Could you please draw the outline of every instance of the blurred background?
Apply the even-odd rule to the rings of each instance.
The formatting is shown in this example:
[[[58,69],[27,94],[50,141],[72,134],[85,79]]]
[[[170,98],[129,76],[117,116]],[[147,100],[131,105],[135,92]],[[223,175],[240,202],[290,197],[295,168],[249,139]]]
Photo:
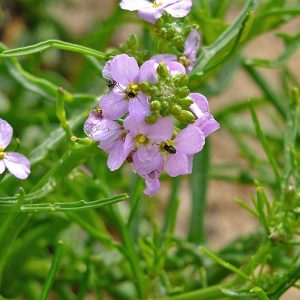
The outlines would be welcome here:
[[[253,232],[257,225],[254,218],[234,202],[235,197],[249,201],[255,190],[252,179],[264,174],[263,151],[253,138],[242,142],[238,138],[252,126],[250,113],[246,111],[224,118],[220,113],[226,106],[242,102],[250,98],[261,100],[264,96],[251,77],[245,70],[232,62],[233,71],[228,73],[224,72],[197,87],[197,91],[202,92],[208,97],[211,110],[221,124],[221,129],[212,135],[210,143],[212,166],[210,172],[211,180],[209,184],[207,200],[206,231],[209,244],[213,249],[218,249],[240,235]],[[49,39],[57,39],[80,44],[102,51],[126,41],[129,35],[134,33],[143,35],[143,27],[135,15],[118,9],[118,0],[1,0],[0,25],[0,41],[10,48],[14,48],[32,44]],[[44,140],[57,124],[54,107],[52,101],[44,101],[41,96],[24,88],[23,84],[14,77],[6,66],[0,63],[0,116],[7,119],[15,127],[15,135],[20,138],[23,149],[28,152]],[[46,78],[72,92],[102,95],[106,82],[101,78],[101,69],[91,61],[75,54],[52,49],[46,52],[19,59],[23,68],[38,77]],[[296,35],[300,27],[300,17],[295,17],[291,22],[288,18],[274,31],[259,35],[248,43],[239,55],[247,58],[276,59],[285,49],[283,40],[274,34],[278,31]],[[183,179],[180,189],[180,205],[176,230],[179,235],[187,236],[190,219],[190,212],[191,187],[188,179]],[[261,105],[258,114],[263,127],[272,134],[275,144],[283,133],[277,130],[282,125],[272,106]],[[166,180],[158,196],[152,199],[147,199],[149,207],[154,206],[158,220],[164,215],[171,183]],[[260,71],[278,96],[285,97],[282,92],[282,69],[260,69]],[[300,79],[300,52],[298,49],[288,62],[285,71],[290,73],[295,78]],[[231,0],[225,18],[226,22],[231,22],[242,8],[244,1]],[[292,290],[283,300],[300,299],[300,293]],[[248,146],[258,156],[249,160],[247,150]],[[70,111],[75,111],[82,103],[70,105]],[[203,36],[203,45],[209,43],[207,36]],[[78,129],[78,136],[83,136],[83,132]],[[296,1],[291,1],[292,4],[300,4]],[[220,30],[225,27],[220,23]],[[33,114],[27,115],[30,110]]]

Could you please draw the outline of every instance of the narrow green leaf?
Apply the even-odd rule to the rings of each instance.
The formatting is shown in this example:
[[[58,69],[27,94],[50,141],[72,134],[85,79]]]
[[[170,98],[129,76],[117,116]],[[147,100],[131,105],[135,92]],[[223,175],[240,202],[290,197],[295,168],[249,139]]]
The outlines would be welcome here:
[[[200,247],[200,249],[204,254],[208,256],[215,262],[225,268],[231,271],[248,281],[250,278],[243,272],[231,264],[225,261],[221,258],[216,255],[215,254],[204,247]]]
[[[4,51],[0,54],[0,58],[15,57],[30,55],[36,53],[40,53],[51,48],[54,48],[78,53],[86,55],[93,56],[98,58],[103,59],[105,58],[105,54],[96,50],[86,47],[58,40],[48,40],[37,44],[25,47],[9,50]]]
[[[251,293],[255,293],[260,300],[270,300],[270,299],[264,291],[259,287],[254,287],[256,288],[252,288],[250,291]]]
[[[63,242],[61,241],[59,241],[55,252],[51,267],[49,272],[47,275],[46,279],[41,295],[40,300],[46,300],[48,299],[48,295],[54,282],[56,274],[58,270],[60,262],[62,256],[63,248]]]
[[[252,118],[255,128],[257,136],[260,141],[261,144],[267,157],[272,168],[277,182],[277,186],[279,187],[280,185],[281,179],[278,165],[268,142],[264,134],[259,122],[254,108],[252,104],[251,103],[250,108]]]

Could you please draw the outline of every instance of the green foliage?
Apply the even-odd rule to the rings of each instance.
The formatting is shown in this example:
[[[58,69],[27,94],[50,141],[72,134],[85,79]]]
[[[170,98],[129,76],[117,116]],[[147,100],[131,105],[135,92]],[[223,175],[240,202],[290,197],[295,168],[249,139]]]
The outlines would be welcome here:
[[[228,165],[215,165],[211,159],[212,140],[195,159],[193,174],[188,178],[191,189],[191,214],[187,236],[179,237],[175,232],[181,195],[181,178],[172,179],[163,177],[163,181],[171,186],[162,222],[158,222],[157,215],[161,208],[158,199],[147,199],[143,194],[143,182],[124,168],[113,173],[107,171],[105,154],[84,137],[82,128],[89,111],[96,105],[98,96],[106,92],[105,82],[99,78],[103,64],[113,55],[124,52],[137,56],[139,62],[155,54],[155,48],[167,50],[165,40],[171,32],[177,50],[181,50],[186,31],[173,22],[166,31],[160,31],[164,24],[159,24],[154,40],[148,26],[139,37],[132,36],[117,49],[106,49],[113,41],[113,36],[124,23],[138,22],[136,16],[120,10],[117,4],[104,22],[95,22],[85,37],[78,37],[46,12],[51,1],[13,1],[19,7],[23,22],[23,34],[11,43],[13,49],[8,50],[4,40],[0,45],[0,116],[12,124],[19,139],[13,142],[12,149],[18,147],[30,158],[33,173],[28,180],[21,183],[8,174],[0,177],[0,299],[44,299],[53,294],[59,299],[83,299],[89,294],[95,294],[97,299],[149,299],[196,300],[223,299],[279,299],[290,287],[296,287],[300,276],[299,250],[300,200],[300,157],[299,134],[300,103],[299,94],[300,83],[287,64],[299,48],[300,32],[291,35],[277,31],[277,36],[283,40],[284,48],[278,59],[248,59],[243,50],[252,41],[263,34],[284,29],[278,27],[300,17],[299,1],[269,0],[230,1],[208,0],[195,1],[187,29],[197,25],[202,33],[203,45],[189,83],[189,90],[202,92],[209,96],[222,94],[238,71],[242,70],[255,84],[260,91],[260,97],[253,99],[242,99],[239,95],[216,112],[215,116],[224,130],[230,133],[247,165],[235,161]],[[257,219],[259,225],[256,232],[238,238],[219,250],[211,251],[205,228],[207,193],[211,179],[257,186],[250,205],[243,199],[236,199],[237,203]],[[265,77],[262,68],[277,69],[281,75],[281,84],[274,88]],[[274,112],[272,129],[264,129],[268,111]],[[230,10],[240,11],[233,22],[226,22]],[[41,42],[41,32],[44,27],[50,28],[46,40]],[[245,112],[252,116],[252,123],[244,120]],[[262,150],[262,154],[252,147],[253,142]],[[180,39],[174,39],[174,32],[180,34]],[[0,25],[5,14],[0,12]],[[2,25],[3,32],[11,28]]]

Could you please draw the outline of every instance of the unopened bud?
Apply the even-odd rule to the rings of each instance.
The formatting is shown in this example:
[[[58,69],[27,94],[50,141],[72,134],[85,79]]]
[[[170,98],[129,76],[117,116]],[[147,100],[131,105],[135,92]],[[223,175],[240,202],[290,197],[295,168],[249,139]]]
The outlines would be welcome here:
[[[183,87],[181,88],[176,90],[176,95],[181,98],[186,98],[190,93],[190,91],[188,87]]]
[[[158,113],[152,113],[151,115],[146,118],[146,122],[150,124],[153,124],[157,122],[159,115]]]
[[[187,86],[187,85],[189,81],[189,77],[187,75],[183,74],[176,74],[178,75],[173,75],[174,81],[175,86],[179,87],[183,87]]]
[[[195,117],[190,111],[184,110],[182,111],[181,111],[180,115],[176,118],[180,119],[178,120],[186,124],[191,124],[195,122]]]
[[[165,63],[160,63],[157,68],[157,72],[160,78],[164,79],[168,77],[169,73],[167,66],[166,67]]]
[[[159,101],[155,100],[156,101],[152,101],[150,105],[151,106],[151,110],[154,111],[159,111],[161,108],[161,103]]]
[[[141,82],[139,86],[142,92],[146,94],[150,94],[151,92],[151,87],[152,87],[150,83],[146,82]]]
[[[170,110],[172,114],[176,116],[180,115],[180,114],[182,110],[182,108],[178,105],[174,104],[176,105],[172,105],[171,108],[171,110]]]
[[[181,102],[181,106],[184,108],[189,108],[194,102],[193,100],[189,98],[184,98],[186,99],[182,99]]]

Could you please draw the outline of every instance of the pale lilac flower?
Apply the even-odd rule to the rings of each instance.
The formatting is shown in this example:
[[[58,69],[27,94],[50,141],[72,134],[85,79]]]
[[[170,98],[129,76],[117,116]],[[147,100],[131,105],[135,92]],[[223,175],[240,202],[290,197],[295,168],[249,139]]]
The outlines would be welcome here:
[[[167,153],[165,165],[166,170],[168,174],[172,177],[189,174],[192,172],[192,163],[193,155],[202,150],[205,143],[205,137],[201,129],[194,125],[190,125],[178,133],[175,139],[171,143],[172,147],[176,150],[176,153]]]
[[[144,63],[140,69],[135,58],[130,57],[126,54],[122,54],[116,56],[104,66],[103,76],[107,79],[112,80],[115,84],[115,88],[108,94],[102,97],[99,103],[99,105],[105,118],[114,120],[119,118],[128,113],[135,119],[143,119],[150,115],[151,110],[148,100],[148,96],[143,93],[139,90],[139,83],[146,81],[151,82],[153,79],[153,64],[148,62]]]
[[[113,171],[121,167],[124,162],[128,157],[133,148],[127,147],[128,143],[127,141],[128,137],[127,131],[118,122],[110,120],[104,118],[101,113],[96,111],[92,111],[89,116],[85,123],[84,128],[86,134],[93,140],[99,143],[99,148],[105,151],[109,155],[107,164],[110,170]]]
[[[156,124],[150,125],[143,121],[136,122],[135,120],[129,117],[124,121],[124,126],[128,131],[131,137],[131,145],[135,145],[134,146],[136,150],[133,156],[133,165],[136,170],[141,176],[145,176],[149,174],[155,170],[162,170],[164,163],[164,158],[160,148],[162,142],[171,138],[174,130],[173,125],[172,119],[168,117],[163,118],[159,118]]]
[[[198,119],[196,120],[195,125],[196,126],[201,129],[205,136],[206,137],[212,133],[220,128],[220,124],[216,121],[209,111],[209,105],[207,100],[205,96],[201,94],[197,93],[192,93],[188,96],[195,102],[190,106],[191,111],[195,114]]]
[[[123,9],[131,11],[138,11],[139,17],[144,20],[153,24],[162,16],[164,11],[165,11],[175,18],[181,18],[186,16],[190,12],[192,5],[192,0],[157,0],[153,1],[143,0],[122,0],[119,6]]]
[[[24,156],[18,153],[14,152],[4,152],[5,148],[10,144],[12,137],[13,133],[13,129],[9,123],[2,119],[0,119],[0,174],[2,174],[5,170],[6,167],[10,173],[16,177],[20,179],[25,179],[29,176],[30,172],[30,163],[28,159]]]
[[[189,34],[185,42],[185,46],[183,55],[179,59],[180,62],[185,66],[187,73],[190,73],[193,69],[194,65],[195,65],[198,52],[200,47],[201,39],[199,32],[195,29],[193,29]]]

